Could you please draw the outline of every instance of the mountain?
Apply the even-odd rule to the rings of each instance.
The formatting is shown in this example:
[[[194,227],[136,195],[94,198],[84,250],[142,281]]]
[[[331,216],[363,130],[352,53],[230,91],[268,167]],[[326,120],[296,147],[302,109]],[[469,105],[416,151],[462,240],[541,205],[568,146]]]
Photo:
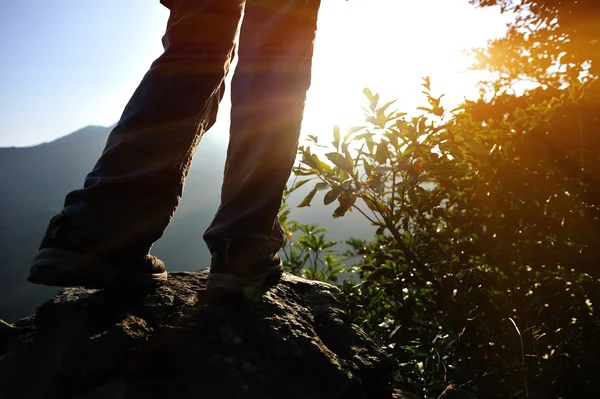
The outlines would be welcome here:
[[[85,176],[93,167],[105,144],[110,128],[95,126],[89,126],[52,142],[24,148],[0,148],[0,223],[0,319],[15,320],[31,313],[37,306],[57,293],[57,289],[32,285],[25,282],[30,262],[35,255],[41,238],[50,218],[60,211],[66,193],[81,186]],[[202,234],[212,219],[218,207],[227,144],[227,140],[215,132],[209,131],[204,136],[199,146],[186,184],[182,201],[171,224],[162,239],[155,244],[152,253],[165,260],[169,271],[193,271],[208,266],[210,255],[202,239]],[[372,236],[373,230],[359,213],[350,213],[341,219],[332,219],[333,205],[326,207],[319,204],[322,199],[322,193],[314,199],[312,208],[294,208],[310,189],[308,184],[290,198],[289,203],[293,208],[291,217],[305,223],[318,223],[329,230],[327,237],[334,240],[342,240],[350,237],[367,238]]]

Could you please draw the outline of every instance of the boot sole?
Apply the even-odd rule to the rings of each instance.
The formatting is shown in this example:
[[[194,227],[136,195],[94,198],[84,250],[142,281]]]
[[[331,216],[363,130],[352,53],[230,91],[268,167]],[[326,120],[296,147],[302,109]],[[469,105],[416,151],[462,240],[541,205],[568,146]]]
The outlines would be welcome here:
[[[129,287],[152,288],[167,281],[168,276],[167,272],[153,273],[138,273],[115,268],[109,263],[105,263],[92,258],[92,256],[59,249],[50,248],[40,250],[33,262],[28,279],[30,283],[61,287],[83,287],[95,289]]]

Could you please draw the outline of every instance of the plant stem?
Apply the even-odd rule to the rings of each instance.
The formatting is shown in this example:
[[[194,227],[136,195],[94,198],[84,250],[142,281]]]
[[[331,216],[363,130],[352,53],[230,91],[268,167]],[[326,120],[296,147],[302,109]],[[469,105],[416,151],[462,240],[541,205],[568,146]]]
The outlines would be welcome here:
[[[527,373],[525,360],[524,347],[522,335],[516,323],[513,319],[512,317],[507,318],[511,321],[514,327],[517,332],[520,339],[521,350],[522,360],[523,373],[524,373],[523,379],[525,388],[526,396],[527,397],[529,397],[528,387],[527,380]]]

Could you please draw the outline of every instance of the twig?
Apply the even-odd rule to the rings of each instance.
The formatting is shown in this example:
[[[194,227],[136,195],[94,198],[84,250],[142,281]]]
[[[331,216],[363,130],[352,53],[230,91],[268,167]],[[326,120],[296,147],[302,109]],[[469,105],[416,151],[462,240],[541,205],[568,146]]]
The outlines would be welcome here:
[[[513,319],[513,318],[510,317],[508,318],[512,323],[519,336],[520,340],[522,358],[523,376],[524,385],[525,387],[526,397],[529,397],[528,387],[527,380],[527,371],[525,361],[524,346],[523,342],[522,335],[516,323]]]

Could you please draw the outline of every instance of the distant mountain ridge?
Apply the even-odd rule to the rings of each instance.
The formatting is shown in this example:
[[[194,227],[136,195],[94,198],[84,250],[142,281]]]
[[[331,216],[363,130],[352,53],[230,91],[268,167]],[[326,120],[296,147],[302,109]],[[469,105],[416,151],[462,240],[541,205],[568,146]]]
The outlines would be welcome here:
[[[25,282],[30,262],[35,254],[49,219],[62,208],[64,197],[68,192],[81,186],[87,173],[91,170],[102,151],[112,127],[89,126],[50,142],[30,147],[0,148],[0,215],[0,319],[13,320],[29,314],[43,301],[55,295],[58,289],[34,286]],[[203,137],[198,149],[186,184],[182,201],[171,224],[162,239],[155,244],[152,253],[164,259],[170,271],[192,271],[208,266],[210,255],[202,239],[202,234],[212,219],[219,205],[221,183],[226,153],[227,140],[210,130]],[[364,238],[371,236],[373,230],[356,212],[336,221],[330,216],[334,208],[317,204],[320,198],[316,196],[313,207],[292,210],[292,217],[306,223],[318,223],[329,230],[328,239],[342,240],[353,236]],[[306,184],[301,191],[291,199],[290,205],[295,206],[310,188]]]

